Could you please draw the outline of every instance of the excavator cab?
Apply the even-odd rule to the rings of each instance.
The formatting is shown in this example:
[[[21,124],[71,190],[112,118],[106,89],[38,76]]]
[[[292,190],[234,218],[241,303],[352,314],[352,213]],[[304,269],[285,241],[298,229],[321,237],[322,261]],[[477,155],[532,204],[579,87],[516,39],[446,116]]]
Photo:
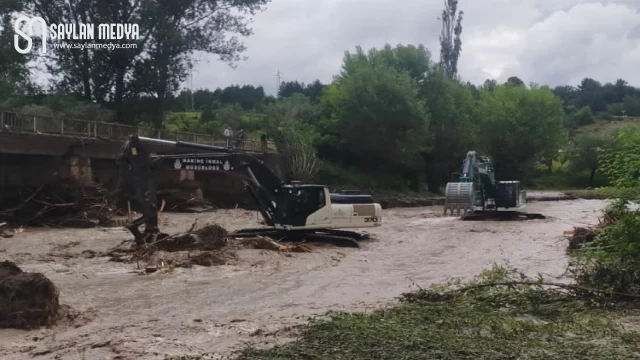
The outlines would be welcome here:
[[[326,192],[326,187],[319,185],[286,185],[278,193],[278,198],[276,206],[279,215],[276,221],[279,225],[283,225],[297,227],[301,227],[306,225],[307,218],[327,205]]]

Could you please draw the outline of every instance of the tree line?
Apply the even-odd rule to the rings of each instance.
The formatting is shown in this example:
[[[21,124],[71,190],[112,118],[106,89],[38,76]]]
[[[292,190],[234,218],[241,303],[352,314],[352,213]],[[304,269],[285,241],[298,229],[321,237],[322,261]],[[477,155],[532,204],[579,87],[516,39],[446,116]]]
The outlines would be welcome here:
[[[264,9],[269,0],[197,0],[145,1],[127,0],[115,2],[106,0],[80,0],[71,2],[62,0],[5,0],[0,11],[2,21],[2,39],[13,39],[13,18],[18,14],[43,18],[47,24],[93,24],[126,23],[139,25],[139,39],[98,40],[96,35],[94,43],[115,42],[119,45],[129,44],[134,46],[115,48],[58,48],[49,46],[47,56],[40,56],[33,50],[31,57],[37,56],[52,77],[51,86],[46,92],[68,94],[87,103],[97,104],[112,111],[115,121],[126,123],[147,122],[157,126],[162,126],[171,96],[177,91],[193,66],[192,54],[197,51],[217,55],[220,60],[230,64],[236,63],[246,49],[240,38],[252,34],[250,22],[253,15]],[[3,87],[14,99],[20,95],[44,96],[43,92],[26,85],[23,78],[14,76],[3,79]],[[1,62],[8,62],[11,66],[25,69],[30,58],[21,56],[17,59],[3,57]],[[16,54],[11,40],[1,44],[3,54]],[[19,105],[20,98],[10,105]]]
[[[222,61],[234,64],[245,49],[238,38],[252,34],[248,24],[251,16],[265,7],[269,0],[190,0],[112,3],[101,0],[83,0],[72,4],[59,0],[21,1],[10,0],[2,13],[1,39],[13,39],[12,14],[19,12],[45,17],[49,22],[139,22],[142,35],[137,49],[87,49],[54,54],[44,63],[53,77],[49,88],[41,89],[31,81],[29,68],[32,58],[17,54],[12,48],[12,41],[0,42],[4,56],[0,59],[0,106],[7,108],[178,130],[221,134],[225,126],[252,132],[268,133],[281,149],[292,149],[310,159],[306,164],[318,164],[306,174],[292,168],[295,177],[317,178],[326,182],[360,186],[421,190],[425,187],[436,193],[445,182],[454,178],[467,151],[474,149],[493,157],[498,178],[505,180],[527,180],[542,163],[551,171],[555,163],[570,161],[577,171],[589,171],[592,183],[598,166],[594,149],[605,143],[604,138],[577,136],[575,131],[600,119],[639,115],[640,90],[621,80],[603,85],[587,77],[578,87],[528,85],[515,75],[502,84],[490,79],[479,86],[466,82],[458,75],[457,64],[462,52],[462,13],[456,0],[446,0],[441,17],[440,56],[437,61],[423,45],[400,45],[369,49],[356,48],[346,52],[339,72],[329,84],[317,80],[307,84],[296,81],[283,82],[275,95],[266,94],[262,86],[234,85],[218,89],[178,90],[191,67],[191,52],[203,51],[219,55]]]

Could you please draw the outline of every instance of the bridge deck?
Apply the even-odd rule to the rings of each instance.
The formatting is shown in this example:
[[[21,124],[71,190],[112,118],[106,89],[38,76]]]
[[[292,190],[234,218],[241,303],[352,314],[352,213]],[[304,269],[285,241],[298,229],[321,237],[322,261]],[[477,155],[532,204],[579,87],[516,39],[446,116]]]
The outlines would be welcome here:
[[[0,111],[0,131],[3,135],[12,134],[52,135],[39,138],[48,142],[53,141],[56,137],[59,142],[63,138],[71,139],[102,140],[97,142],[121,142],[131,135],[135,135],[173,141],[183,141],[207,145],[226,146],[228,142],[224,137],[198,133],[180,132],[110,123],[63,118],[50,117],[5,111]],[[250,153],[276,153],[274,144],[269,142],[264,150],[262,141],[250,140],[245,140],[237,146],[238,151]],[[29,149],[25,149],[24,153],[34,153]],[[29,137],[31,142],[36,140]]]

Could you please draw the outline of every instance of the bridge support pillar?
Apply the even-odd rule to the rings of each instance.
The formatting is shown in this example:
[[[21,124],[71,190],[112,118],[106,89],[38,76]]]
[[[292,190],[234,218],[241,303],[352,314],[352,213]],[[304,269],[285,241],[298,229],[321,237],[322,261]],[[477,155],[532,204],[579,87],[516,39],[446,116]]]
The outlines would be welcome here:
[[[75,180],[82,184],[87,184],[93,182],[93,174],[91,164],[91,159],[87,157],[77,156],[70,156],[65,159],[62,169],[60,173],[61,177]]]

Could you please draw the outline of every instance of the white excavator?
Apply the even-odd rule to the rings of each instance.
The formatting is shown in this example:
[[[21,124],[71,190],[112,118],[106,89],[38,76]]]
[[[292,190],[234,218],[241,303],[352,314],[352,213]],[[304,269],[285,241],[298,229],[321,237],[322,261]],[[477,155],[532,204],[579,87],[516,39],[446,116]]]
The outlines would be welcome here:
[[[228,148],[184,142],[173,142],[143,137],[131,136],[124,145],[119,158],[120,180],[120,192],[126,199],[135,203],[143,214],[127,226],[134,236],[137,244],[145,243],[149,236],[159,233],[158,225],[156,189],[153,170],[179,171],[184,170],[207,173],[217,172],[237,177],[242,181],[261,214],[267,227],[238,230],[231,235],[235,237],[249,237],[259,235],[295,240],[302,239],[329,241],[341,246],[358,246],[357,241],[368,238],[367,232],[343,230],[350,229],[379,227],[382,223],[382,210],[380,204],[375,203],[370,195],[364,195],[354,191],[348,191],[332,194],[326,186],[303,184],[296,182],[286,184],[260,160],[250,155],[235,152]],[[194,149],[207,151],[199,153],[160,155],[150,156],[142,143],[155,143],[170,144],[179,149]],[[145,225],[144,234],[139,229],[141,225]]]

